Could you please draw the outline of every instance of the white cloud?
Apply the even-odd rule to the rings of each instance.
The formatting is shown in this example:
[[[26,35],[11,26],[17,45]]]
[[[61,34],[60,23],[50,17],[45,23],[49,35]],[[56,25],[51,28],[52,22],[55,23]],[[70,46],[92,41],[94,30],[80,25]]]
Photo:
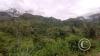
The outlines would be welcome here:
[[[32,14],[36,14],[46,16],[51,16],[61,19],[67,19],[68,18],[77,16],[85,14],[92,11],[96,8],[99,8],[100,6],[100,0],[0,0],[0,10],[5,10],[9,8],[16,8],[21,11],[31,11]]]

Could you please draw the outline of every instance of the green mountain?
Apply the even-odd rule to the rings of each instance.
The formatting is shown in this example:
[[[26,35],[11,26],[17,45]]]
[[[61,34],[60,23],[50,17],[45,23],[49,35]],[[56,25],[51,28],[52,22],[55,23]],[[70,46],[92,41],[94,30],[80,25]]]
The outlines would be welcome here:
[[[20,14],[15,10],[12,12],[8,11],[4,12],[0,12],[0,56],[76,56],[83,56],[100,51],[99,42],[99,40],[95,40],[100,38],[100,14],[94,14],[87,17],[83,17],[83,16],[75,18],[72,18],[62,21],[53,17],[46,17],[38,15],[33,15],[28,13]],[[92,45],[91,48],[86,52],[81,51],[83,50],[79,50],[78,45],[78,41],[82,38],[88,38],[90,40],[94,40],[92,41]],[[92,50],[95,50],[95,52],[92,52]],[[96,45],[94,44],[95,42],[96,44]],[[97,42],[99,43],[96,43]]]

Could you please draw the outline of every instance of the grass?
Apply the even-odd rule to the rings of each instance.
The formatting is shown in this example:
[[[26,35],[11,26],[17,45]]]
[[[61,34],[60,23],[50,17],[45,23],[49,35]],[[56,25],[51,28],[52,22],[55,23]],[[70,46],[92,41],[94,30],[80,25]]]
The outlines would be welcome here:
[[[0,33],[0,47],[1,51],[0,56],[3,56],[2,52],[3,53],[2,49],[3,50],[6,49],[7,50],[6,54],[8,55],[6,56],[78,56],[79,55],[80,56],[85,55],[80,52],[74,52],[70,50],[68,42],[71,41],[76,40],[78,40],[85,37],[82,36],[74,35],[72,34],[68,36],[67,36],[63,39],[59,38],[59,37],[55,39],[51,38],[45,38],[47,37],[41,38],[31,37],[29,36],[25,37],[21,37],[19,38],[19,42],[15,41],[18,39],[16,38],[12,35],[7,33],[1,32]],[[100,52],[100,41],[98,41],[94,40],[96,47],[93,52],[91,50],[90,54],[95,55],[95,53],[96,53]],[[81,53],[81,55],[78,54]],[[91,38],[90,40],[92,41]]]

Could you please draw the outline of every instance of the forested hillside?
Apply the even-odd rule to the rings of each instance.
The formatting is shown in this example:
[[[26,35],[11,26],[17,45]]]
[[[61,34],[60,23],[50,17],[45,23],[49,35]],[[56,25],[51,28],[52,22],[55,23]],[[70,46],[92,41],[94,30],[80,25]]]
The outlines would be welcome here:
[[[100,14],[96,14],[92,15],[87,18],[82,17],[72,18],[62,21],[57,19],[53,17],[45,17],[37,15],[33,15],[28,13],[25,13],[20,15],[16,14],[16,11],[13,12],[15,13],[4,12],[0,12],[0,56],[86,56],[90,54],[91,52],[91,55],[95,55],[96,53],[94,52],[100,52],[100,47],[99,42],[100,44]],[[86,52],[82,52],[81,50],[77,49],[77,45],[73,44],[76,42],[80,39],[84,37],[90,39],[92,43],[92,47]],[[70,46],[71,44],[75,46],[74,47]]]

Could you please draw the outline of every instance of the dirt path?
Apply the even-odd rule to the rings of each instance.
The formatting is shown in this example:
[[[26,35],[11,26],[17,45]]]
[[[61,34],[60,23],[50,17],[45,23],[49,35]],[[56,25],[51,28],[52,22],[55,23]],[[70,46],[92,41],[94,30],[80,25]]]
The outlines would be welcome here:
[[[97,55],[96,53],[96,56],[100,56],[100,51]]]

